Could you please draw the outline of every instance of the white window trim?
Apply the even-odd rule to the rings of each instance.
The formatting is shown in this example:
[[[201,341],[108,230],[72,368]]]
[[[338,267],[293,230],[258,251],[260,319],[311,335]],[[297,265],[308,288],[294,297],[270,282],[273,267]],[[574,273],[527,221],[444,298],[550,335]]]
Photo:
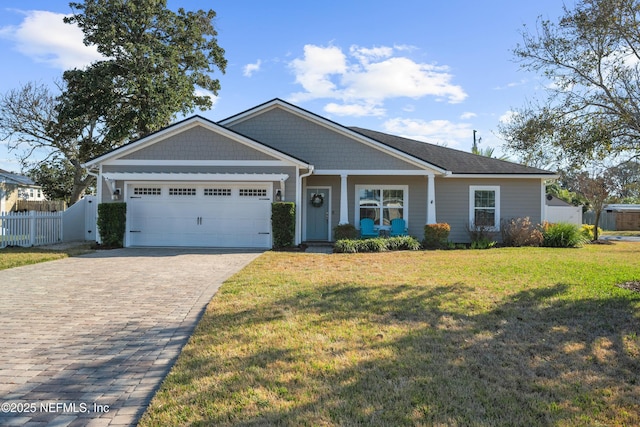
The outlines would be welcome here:
[[[354,196],[355,204],[354,213],[355,225],[358,230],[360,226],[360,216],[359,191],[362,189],[396,190],[402,190],[404,195],[403,206],[403,218],[405,222],[405,227],[409,226],[408,220],[409,206],[409,185],[389,185],[367,184],[360,184],[355,186],[355,192]],[[375,224],[376,227],[379,227],[379,224]]]
[[[475,186],[471,185],[473,186],[469,186],[469,226],[472,227],[474,226],[475,213],[475,191],[495,191],[495,223],[494,227],[487,228],[490,231],[500,231],[500,208],[501,204],[500,193],[500,186]]]

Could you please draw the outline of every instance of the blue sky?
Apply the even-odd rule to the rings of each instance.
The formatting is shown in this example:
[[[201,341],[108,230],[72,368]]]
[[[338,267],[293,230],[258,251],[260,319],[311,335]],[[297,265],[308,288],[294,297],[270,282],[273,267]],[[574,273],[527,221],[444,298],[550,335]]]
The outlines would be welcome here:
[[[545,83],[540,76],[523,72],[514,60],[512,49],[520,42],[523,24],[533,29],[538,18],[556,20],[562,13],[562,0],[540,0],[533,2],[514,0],[458,0],[436,1],[329,0],[321,1],[168,0],[168,8],[193,10],[213,8],[217,13],[218,44],[225,49],[228,66],[225,74],[215,73],[222,87],[212,109],[198,114],[217,121],[277,97],[345,125],[363,127],[469,151],[473,141],[473,129],[482,138],[481,147],[500,147],[502,142],[495,133],[500,121],[508,119],[511,110],[541,95]],[[19,0],[0,3],[0,93],[32,81],[50,84],[66,69],[83,66],[98,58],[95,50],[84,46],[80,29],[62,23],[62,15],[72,13],[67,1]],[[6,143],[0,141],[0,168],[18,171],[19,166],[13,153],[8,152]],[[573,0],[567,0],[566,4],[572,8]]]

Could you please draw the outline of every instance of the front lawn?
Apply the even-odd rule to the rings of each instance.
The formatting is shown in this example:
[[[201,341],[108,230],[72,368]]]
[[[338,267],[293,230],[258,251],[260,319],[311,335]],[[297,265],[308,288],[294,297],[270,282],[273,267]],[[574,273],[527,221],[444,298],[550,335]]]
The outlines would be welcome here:
[[[266,253],[223,285],[141,421],[141,426],[174,425],[350,425],[383,426],[422,425],[572,425],[640,425],[640,293],[620,288],[615,284],[640,280],[640,243],[617,243],[613,245],[589,245],[580,249],[525,248],[329,255],[279,252]]]
[[[89,244],[80,244],[73,247],[61,250],[33,247],[29,248],[15,247],[0,248],[0,270],[26,265],[55,260],[71,256],[75,256],[87,253],[92,252]]]

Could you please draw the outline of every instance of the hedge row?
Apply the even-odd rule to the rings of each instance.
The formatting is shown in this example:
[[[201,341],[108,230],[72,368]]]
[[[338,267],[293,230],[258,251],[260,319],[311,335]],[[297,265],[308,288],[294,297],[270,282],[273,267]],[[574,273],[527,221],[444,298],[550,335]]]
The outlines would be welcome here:
[[[339,253],[352,253],[375,252],[407,250],[419,250],[421,247],[420,243],[414,238],[410,236],[398,236],[400,237],[363,239],[344,239],[336,241],[334,248],[334,252]]]

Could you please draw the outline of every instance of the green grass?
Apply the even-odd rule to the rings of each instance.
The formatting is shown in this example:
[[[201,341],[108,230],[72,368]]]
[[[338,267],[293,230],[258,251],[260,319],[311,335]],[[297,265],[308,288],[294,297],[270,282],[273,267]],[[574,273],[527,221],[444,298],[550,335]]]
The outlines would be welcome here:
[[[61,250],[43,249],[35,247],[28,248],[16,247],[9,247],[0,249],[0,270],[55,260],[72,256],[76,256],[85,253],[91,252],[89,244],[75,246],[69,249]]]
[[[374,426],[441,425],[511,426],[516,425],[640,425],[640,294],[619,288],[615,284],[640,279],[640,244],[619,243],[612,245],[589,245],[579,249],[536,248],[322,255],[275,252],[266,253],[224,284],[209,306],[195,332],[141,420],[141,426],[176,425],[206,426],[213,425],[359,425]]]
[[[604,236],[611,235],[619,236],[636,237],[640,237],[640,231],[604,231],[600,234]]]

